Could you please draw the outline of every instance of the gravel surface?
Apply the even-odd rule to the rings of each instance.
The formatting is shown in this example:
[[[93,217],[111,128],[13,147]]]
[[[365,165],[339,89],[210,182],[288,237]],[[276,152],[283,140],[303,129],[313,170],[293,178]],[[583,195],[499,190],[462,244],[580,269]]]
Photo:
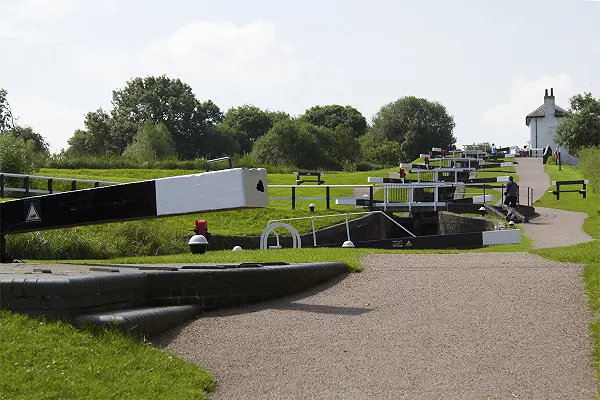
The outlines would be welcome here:
[[[563,246],[568,246],[595,240],[585,232],[582,227],[585,220],[588,216],[588,213],[570,211],[540,207],[535,207],[536,213],[540,214],[535,218],[531,219],[529,223],[519,224],[525,236],[533,240],[533,249]]]
[[[587,328],[591,318],[584,294],[579,265],[547,261],[528,253],[464,253],[447,255],[421,254],[370,255],[363,258],[366,270],[299,296],[204,314],[202,318],[172,330],[155,339],[156,343],[209,370],[218,382],[209,399],[511,399],[593,399],[595,392],[595,379],[591,358],[592,344]]]

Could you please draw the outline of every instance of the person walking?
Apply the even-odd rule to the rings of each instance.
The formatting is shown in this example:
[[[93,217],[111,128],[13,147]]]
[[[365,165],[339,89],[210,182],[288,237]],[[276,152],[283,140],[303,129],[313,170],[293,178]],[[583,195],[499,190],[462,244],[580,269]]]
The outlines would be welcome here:
[[[506,189],[504,194],[505,196],[504,204],[507,206],[508,210],[507,218],[511,218],[514,213],[514,209],[517,203],[519,186],[516,182],[514,182],[513,176],[509,176],[509,181],[506,186]]]

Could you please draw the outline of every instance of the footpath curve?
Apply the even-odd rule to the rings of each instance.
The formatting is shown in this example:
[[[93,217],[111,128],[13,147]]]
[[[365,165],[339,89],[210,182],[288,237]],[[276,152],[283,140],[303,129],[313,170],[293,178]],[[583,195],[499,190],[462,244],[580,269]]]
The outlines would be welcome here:
[[[520,225],[525,236],[533,240],[533,249],[551,247],[568,246],[595,240],[582,229],[584,221],[587,217],[587,213],[540,207],[534,207],[538,216],[531,219],[529,223],[524,223]],[[519,179],[519,185],[523,187],[527,186],[533,188],[534,201],[540,199],[550,187],[550,178],[545,172],[541,158],[526,158],[518,158],[515,169]]]

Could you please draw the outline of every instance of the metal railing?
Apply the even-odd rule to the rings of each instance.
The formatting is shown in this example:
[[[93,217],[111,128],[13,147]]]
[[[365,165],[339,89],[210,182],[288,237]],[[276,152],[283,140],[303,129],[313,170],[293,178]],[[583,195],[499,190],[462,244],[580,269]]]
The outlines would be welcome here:
[[[206,172],[209,172],[210,168],[210,164],[216,163],[224,161],[228,161],[228,168],[231,169],[232,169],[232,161],[231,157],[227,156],[228,157],[224,157],[213,159],[207,160],[205,166]]]
[[[292,209],[296,209],[296,200],[308,200],[313,201],[326,200],[326,209],[330,209],[330,202],[345,197],[340,197],[332,198],[331,195],[330,188],[369,188],[369,196],[370,204],[373,204],[373,185],[362,185],[358,184],[356,185],[268,185],[268,189],[291,189],[291,197],[269,197],[269,200],[291,200]],[[307,190],[310,189],[325,190],[325,197],[298,197],[296,194],[297,189]]]
[[[24,193],[27,197],[31,194],[46,194],[57,193],[61,192],[54,189],[54,181],[62,181],[71,183],[70,191],[77,190],[77,183],[92,183],[96,187],[119,184],[122,182],[113,182],[98,180],[67,178],[60,178],[36,175],[17,174],[0,172],[0,198],[5,197],[6,192],[17,192]],[[6,178],[17,178],[23,180],[23,187],[8,187],[6,184]],[[32,187],[32,180],[45,180],[47,189],[41,189]]]
[[[320,218],[345,217],[346,232],[348,241],[351,240],[348,215],[368,215],[378,213],[382,215],[399,227],[412,237],[417,237],[415,235],[392,218],[383,211],[375,210],[377,211],[371,211],[335,214],[313,216],[292,218],[273,220],[268,221],[267,226],[261,236],[260,249],[267,249],[268,236],[275,228],[280,227],[286,228],[292,233],[294,248],[301,247],[300,235],[298,233],[291,225],[282,223],[285,221],[293,221],[311,219],[312,228],[313,244],[316,248],[317,243],[315,223],[315,219]],[[279,249],[279,238],[276,232],[275,233],[277,240],[277,246],[274,247]]]

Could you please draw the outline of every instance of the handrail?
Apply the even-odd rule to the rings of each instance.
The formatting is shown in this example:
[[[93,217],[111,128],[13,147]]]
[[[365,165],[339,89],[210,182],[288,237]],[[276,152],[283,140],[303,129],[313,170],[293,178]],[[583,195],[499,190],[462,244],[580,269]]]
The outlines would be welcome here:
[[[209,172],[209,164],[227,160],[229,169],[233,168],[232,167],[232,161],[231,157],[227,156],[226,157],[222,157],[214,159],[210,159],[206,161],[206,165],[205,166],[206,172]]]
[[[78,182],[97,183],[95,182],[114,185],[115,184],[120,184],[123,182],[113,182],[98,180],[81,179],[75,178],[61,178],[45,176],[33,175],[24,174],[6,173],[0,171],[0,175],[4,175],[6,177],[12,177],[23,178],[27,177],[35,179],[42,179],[46,180],[51,179],[55,181],[66,181],[70,182],[74,181]]]
[[[415,235],[392,218],[382,211],[378,210],[374,211],[356,212],[350,213],[346,213],[334,214],[303,217],[290,218],[284,219],[272,220],[268,221],[267,226],[272,223],[287,221],[302,220],[311,219],[313,222],[313,236],[315,245],[316,247],[316,232],[314,226],[314,218],[321,218],[346,216],[346,223],[348,239],[350,241],[348,215],[361,215],[379,213],[383,215],[407,233],[413,237],[417,237]]]
[[[300,188],[305,189],[303,188],[316,189],[320,189],[328,187],[371,187],[374,185],[361,184],[358,184],[354,185],[268,185],[269,188]]]

